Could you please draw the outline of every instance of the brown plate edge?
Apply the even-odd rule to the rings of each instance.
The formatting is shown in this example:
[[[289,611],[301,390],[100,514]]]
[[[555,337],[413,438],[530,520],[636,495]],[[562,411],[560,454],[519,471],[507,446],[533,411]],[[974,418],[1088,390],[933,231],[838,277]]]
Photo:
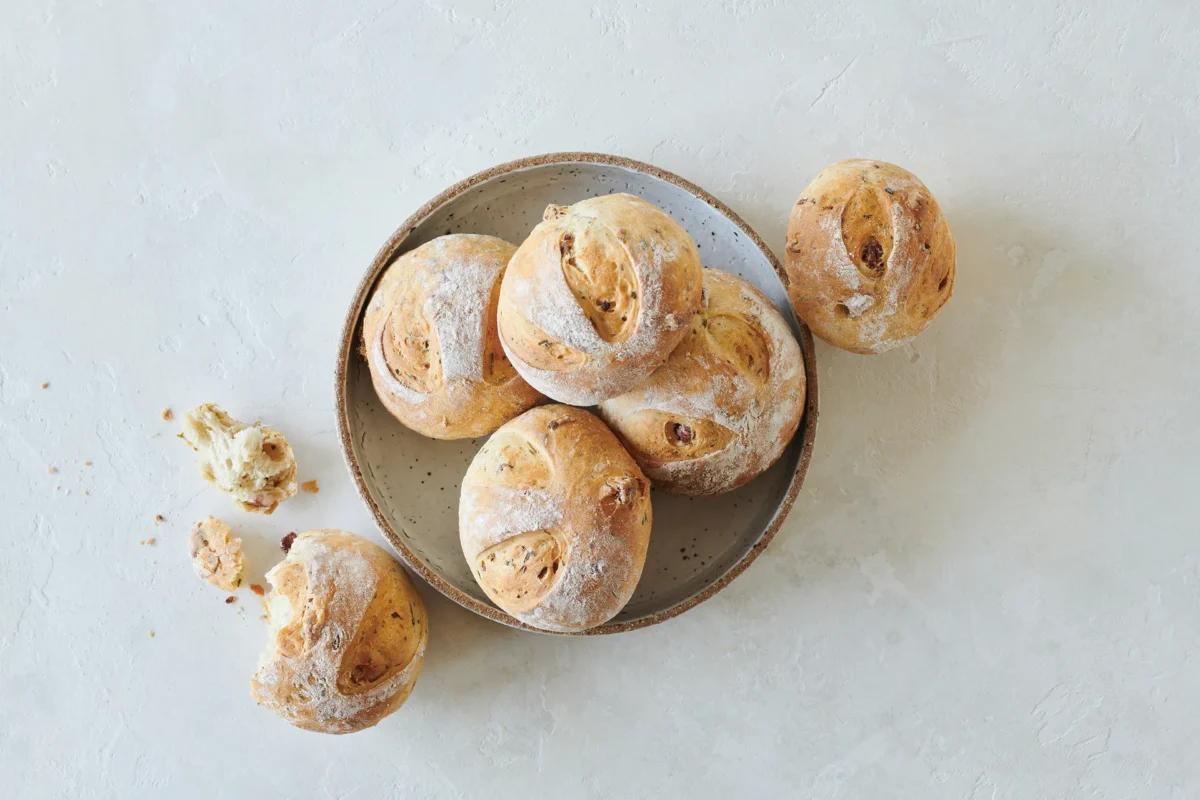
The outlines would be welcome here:
[[[444,595],[461,606],[494,621],[515,628],[545,634],[556,633],[528,626],[490,604],[483,603],[458,589],[422,563],[397,534],[372,497],[357,462],[350,433],[347,378],[357,327],[369,293],[411,232],[437,208],[482,182],[507,173],[544,165],[568,163],[608,164],[646,173],[680,187],[720,212],[746,234],[767,258],[786,289],[790,282],[779,260],[758,234],[736,212],[696,184],[654,165],[621,156],[588,152],[555,152],[522,158],[490,167],[446,188],[406,219],[379,250],[358,286],[344,321],[334,377],[338,435],[345,461],[359,494],[373,514],[377,526],[408,567]],[[585,631],[557,635],[598,635],[624,632],[653,625],[679,615],[716,594],[740,574],[758,557],[779,531],[802,487],[813,452],[819,410],[814,342],[808,327],[797,318],[805,369],[806,387],[805,411],[800,424],[801,450],[786,493],[761,536],[746,554],[704,589],[661,611],[634,620],[607,623]]]

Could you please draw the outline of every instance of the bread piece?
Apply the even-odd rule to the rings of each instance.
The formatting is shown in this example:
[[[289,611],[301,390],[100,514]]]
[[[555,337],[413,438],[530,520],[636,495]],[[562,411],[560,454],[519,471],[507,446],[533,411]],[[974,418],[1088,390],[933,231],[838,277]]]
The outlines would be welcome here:
[[[241,539],[234,536],[228,525],[220,519],[210,516],[194,524],[189,535],[189,550],[193,567],[197,575],[209,583],[227,592],[235,591],[242,583],[244,566]]]
[[[926,327],[952,294],[955,275],[955,241],[933,195],[917,177],[895,164],[869,160],[846,160],[828,166],[809,184],[792,210],[787,236],[786,269],[789,279],[789,296],[797,313],[817,335],[836,346],[858,353],[879,353],[911,340]]]
[[[514,254],[502,284],[498,309],[499,335],[512,363],[530,384],[555,401],[588,406],[631,389],[658,367],[680,341],[700,303],[700,261],[697,247],[684,229],[654,205],[626,193],[588,199],[569,206],[549,206],[541,222]]]
[[[182,437],[200,456],[200,469],[204,478],[229,495],[245,510],[269,515],[277,508],[278,504],[296,494],[296,463],[291,447],[281,432],[257,422],[249,425],[238,421],[212,403],[205,403],[188,412],[185,418]]]
[[[543,398],[518,375],[501,348],[496,328],[496,304],[502,276],[515,246],[493,236],[457,234],[438,237],[401,256],[388,267],[369,301],[364,318],[364,347],[374,387],[383,404],[402,424],[426,436],[439,439],[468,438],[487,434]]]
[[[762,473],[777,460],[796,431],[803,412],[806,386],[802,353],[784,318],[764,295],[746,281],[725,272],[705,268],[703,275],[704,297],[702,310],[692,321],[688,334],[666,362],[644,383],[626,394],[600,403],[599,414],[612,427],[656,487],[687,495],[710,495],[732,490]]]
[[[648,480],[614,435],[596,417],[583,410],[560,404],[537,407],[501,427],[476,455],[463,478],[459,512],[460,540],[468,565],[481,588],[500,608],[530,626],[557,632],[581,631],[599,625],[616,615],[631,597],[644,565],[652,523]]]
[[[403,570],[383,549],[357,536],[339,530],[326,529],[303,532],[292,541],[287,556],[266,575],[272,587],[265,601],[271,635],[250,685],[255,700],[297,727],[324,733],[349,733],[369,727],[400,707],[408,697],[421,670],[428,632],[426,609]]]

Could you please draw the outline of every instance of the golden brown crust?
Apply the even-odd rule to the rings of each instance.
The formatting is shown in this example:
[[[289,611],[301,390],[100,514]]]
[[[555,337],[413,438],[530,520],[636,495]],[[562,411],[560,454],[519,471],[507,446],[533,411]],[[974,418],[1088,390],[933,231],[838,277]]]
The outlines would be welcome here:
[[[353,534],[328,529],[303,532],[292,543],[286,558],[266,575],[273,586],[266,602],[272,634],[250,686],[255,700],[298,727],[325,733],[349,733],[369,727],[401,706],[410,694],[421,668],[429,629],[424,605],[401,567],[381,548]]]
[[[798,427],[804,408],[806,382],[802,353],[784,318],[763,294],[743,279],[717,270],[704,269],[704,306],[691,324],[688,335],[667,360],[646,382],[627,393],[599,404],[599,413],[620,437],[657,488],[690,495],[718,494],[738,487],[765,471],[778,459]]]
[[[648,480],[609,429],[588,411],[562,405],[547,405],[533,409],[501,427],[479,451],[463,479],[459,513],[461,547],[478,584],[499,607],[528,625],[552,631],[581,631],[603,623],[618,613],[632,595],[644,565],[652,523]]]
[[[517,374],[501,347],[496,327],[496,311],[501,277],[515,248],[507,242],[492,236],[456,234],[439,237],[401,256],[386,270],[367,306],[363,327],[363,346],[376,392],[387,409],[403,424],[424,435],[441,440],[482,436],[543,399]]]
[[[789,279],[789,296],[796,311],[814,333],[834,345],[859,353],[879,353],[908,341],[924,329],[952,294],[955,274],[955,241],[933,195],[917,177],[897,165],[879,161],[857,159],[838,162],[823,169],[804,191],[792,210],[788,229],[785,264]]]
[[[570,206],[549,206],[543,220],[514,254],[502,284],[498,309],[498,323],[502,344],[517,370],[536,388],[558,401],[586,406],[628,390],[650,374],[680,341],[700,301],[700,262],[697,246],[679,224],[653,205],[627,193],[588,199]]]

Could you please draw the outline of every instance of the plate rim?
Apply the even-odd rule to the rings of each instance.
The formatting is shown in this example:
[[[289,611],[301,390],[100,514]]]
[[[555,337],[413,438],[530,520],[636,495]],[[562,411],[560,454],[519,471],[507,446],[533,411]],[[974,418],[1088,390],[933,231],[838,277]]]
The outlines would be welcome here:
[[[714,581],[698,591],[664,609],[633,620],[611,621],[584,631],[560,633],[532,627],[463,592],[425,564],[405,543],[372,497],[354,451],[349,418],[348,379],[355,337],[370,292],[413,231],[441,206],[488,180],[533,167],[573,163],[615,166],[652,176],[677,186],[718,211],[747,236],[763,254],[787,291],[790,280],[774,252],[738,214],[703,188],[661,167],[622,156],[586,151],[562,151],[529,156],[494,165],[457,182],[435,195],[406,218],[378,250],[357,287],[343,323],[334,375],[336,423],[343,457],[361,499],[371,512],[381,533],[400,557],[406,567],[453,602],[490,620],[518,629],[549,635],[603,635],[640,629],[674,618],[717,594],[743,572],[772,541],[789,514],[803,484],[811,460],[819,411],[814,340],[807,326],[795,315],[806,376],[805,409],[796,435],[801,437],[801,449],[787,488],[765,528],[751,548]]]

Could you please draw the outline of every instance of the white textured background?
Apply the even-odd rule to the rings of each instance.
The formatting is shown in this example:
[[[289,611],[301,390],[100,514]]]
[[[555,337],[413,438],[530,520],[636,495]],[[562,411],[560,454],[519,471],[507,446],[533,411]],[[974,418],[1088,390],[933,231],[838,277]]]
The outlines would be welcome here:
[[[778,2],[566,3],[237,3],[8,2],[0,26],[0,650],[0,779],[5,797],[441,797],[1192,798],[1200,796],[1200,489],[1199,262],[1200,15],[1186,3],[1055,4]],[[916,171],[940,197],[960,246],[955,300],[916,344],[877,358],[818,349],[822,413],[810,478],[784,531],[755,565],[715,599],[664,625],[617,637],[574,641],[520,634],[473,617],[427,591],[433,631],[425,673],[406,708],[371,731],[341,739],[296,731],[253,705],[246,688],[264,633],[251,594],[234,607],[191,575],[183,545],[188,524],[206,513],[224,514],[244,530],[259,579],[278,536],[290,529],[333,525],[377,536],[344,471],[334,436],[331,371],[343,309],[375,250],[404,216],[449,183],[501,160],[557,149],[596,149],[653,161],[714,191],[781,250],[787,210],[806,182],[828,161],[858,155],[894,160]],[[320,496],[301,495],[268,519],[241,514],[199,480],[191,456],[158,413],[206,400],[276,423],[294,440],[303,475],[321,480]]]

